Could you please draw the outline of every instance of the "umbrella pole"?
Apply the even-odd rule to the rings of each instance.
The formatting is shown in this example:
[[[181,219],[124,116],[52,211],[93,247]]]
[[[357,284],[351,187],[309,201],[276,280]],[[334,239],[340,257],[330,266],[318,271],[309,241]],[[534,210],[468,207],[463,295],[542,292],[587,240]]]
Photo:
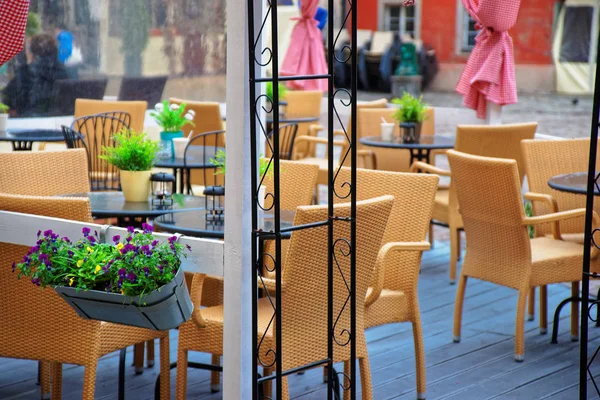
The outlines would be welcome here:
[[[502,106],[501,106],[487,100],[487,106],[486,123],[489,125],[500,125],[502,122]]]

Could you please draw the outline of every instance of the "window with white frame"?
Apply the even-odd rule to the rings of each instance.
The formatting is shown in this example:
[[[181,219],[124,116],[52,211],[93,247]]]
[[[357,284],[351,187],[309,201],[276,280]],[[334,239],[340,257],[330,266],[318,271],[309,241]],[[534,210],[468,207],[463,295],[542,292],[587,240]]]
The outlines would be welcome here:
[[[406,34],[416,38],[416,19],[415,6],[389,5],[385,7],[385,21],[384,30],[397,32],[401,36]]]
[[[462,31],[461,50],[464,52],[470,52],[475,45],[475,37],[478,35],[479,31],[475,28],[476,22],[469,14],[466,10],[463,10],[462,19]]]

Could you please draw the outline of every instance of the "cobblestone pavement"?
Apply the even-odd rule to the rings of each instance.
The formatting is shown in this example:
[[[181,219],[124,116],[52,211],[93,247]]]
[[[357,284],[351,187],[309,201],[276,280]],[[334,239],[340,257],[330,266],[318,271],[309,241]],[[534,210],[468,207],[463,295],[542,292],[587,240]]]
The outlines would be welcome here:
[[[588,137],[590,132],[592,105],[593,100],[591,96],[572,96],[553,93],[528,94],[520,93],[518,104],[503,107],[503,122],[508,123],[535,121],[539,123],[538,132],[561,137]],[[424,92],[423,97],[426,102],[435,107],[449,107],[462,108],[462,97],[456,93],[446,92]],[[359,100],[370,100],[388,96],[388,93],[359,92]]]

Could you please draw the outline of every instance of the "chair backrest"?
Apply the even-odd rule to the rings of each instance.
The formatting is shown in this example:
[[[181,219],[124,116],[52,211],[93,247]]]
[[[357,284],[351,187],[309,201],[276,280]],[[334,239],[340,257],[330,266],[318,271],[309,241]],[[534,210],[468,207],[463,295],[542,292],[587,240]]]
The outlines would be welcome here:
[[[122,77],[118,99],[119,101],[145,101],[152,107],[161,101],[164,88],[168,79],[168,76],[141,77]]]
[[[108,80],[106,77],[101,79],[77,80],[57,80],[54,85],[53,102],[53,115],[74,115],[76,107],[76,100],[81,98],[90,99],[102,99],[104,95]]]
[[[294,141],[297,135],[299,125],[296,123],[290,123],[279,126],[279,158],[282,160],[291,160],[294,147]],[[267,144],[266,152],[265,156],[270,157],[272,153],[270,146]],[[271,146],[274,146],[273,137],[273,130],[268,135]]]
[[[321,107],[323,96],[323,91],[318,91],[288,90],[285,99],[287,103],[285,110],[286,117],[320,117],[321,111]]]
[[[556,175],[587,171],[590,142],[590,139],[568,139],[566,140],[525,140],[521,144],[529,191],[538,193],[551,195],[557,202],[560,211],[564,211],[584,207],[586,202],[585,196],[554,190],[548,186],[548,180]],[[584,233],[584,217],[560,221],[561,233]],[[534,215],[542,215],[552,212],[545,202],[532,202]],[[540,224],[535,226],[536,236],[543,236],[551,232],[551,226],[547,224]]]
[[[328,326],[327,322],[328,264],[328,227],[321,227],[293,232],[290,242],[286,265],[282,270],[284,286],[282,294],[282,367],[286,369],[302,365],[325,358],[327,354]],[[356,246],[356,339],[357,356],[362,358],[367,356],[366,343],[364,333],[364,302],[383,235],[383,229],[373,229],[373,227],[385,227],[394,201],[392,196],[386,196],[357,203]],[[334,221],[335,238],[339,238],[334,247],[335,262],[334,287],[334,317],[336,321],[335,338],[341,343],[347,342],[348,338],[342,331],[350,328],[350,308],[344,305],[349,295],[344,279],[348,280],[350,275],[350,257],[345,255],[349,251],[347,241],[350,237],[350,224],[346,221]],[[306,206],[297,208],[294,224],[298,225],[327,220],[328,216],[327,206]],[[350,346],[336,346],[334,350],[334,358],[337,361],[350,359]],[[336,215],[343,217],[350,217],[350,205],[346,203],[334,206]],[[272,358],[272,354],[264,354],[268,349],[262,347],[259,354],[262,360],[267,361]]]
[[[148,109],[148,104],[144,101],[111,101],[93,100],[82,98],[78,98],[75,103],[75,110],[74,117],[77,118],[89,115],[112,112],[125,112],[129,114],[131,119],[129,126],[133,131],[140,132],[144,131],[144,122],[146,110]]]
[[[0,356],[34,359],[48,359],[50,348],[60,349],[61,354],[74,362],[82,362],[81,347],[70,349],[68,343],[69,332],[76,332],[82,335],[81,346],[90,346],[95,342],[93,330],[100,326],[100,322],[85,320],[77,316],[76,312],[50,288],[42,289],[25,278],[17,279],[17,273],[11,272],[11,263],[20,262],[30,247],[0,242],[0,284],[3,289],[0,294],[0,306],[3,322],[0,326],[0,334],[3,339],[0,348]],[[89,198],[70,198],[11,195],[0,193],[0,210],[46,216],[88,222],[92,222]],[[52,345],[40,343],[39,338],[40,332],[54,338]],[[67,152],[75,155],[76,150]],[[49,227],[39,227],[43,230]]]
[[[357,189],[357,200],[363,200],[385,195],[392,195],[395,199],[384,235],[382,245],[392,242],[417,242],[425,240],[428,232],[436,192],[438,186],[439,176],[432,174],[424,174],[404,173],[376,170],[358,169],[356,185]],[[416,290],[416,287],[405,287],[404,284],[409,281],[405,278],[411,274],[415,284],[418,277],[421,254],[417,252],[392,252],[385,262],[384,287],[393,290],[402,290],[406,292]],[[338,172],[335,182],[335,192],[342,197],[349,195],[349,186],[343,184],[350,181],[351,169],[343,168]],[[347,200],[334,196],[334,202],[339,203]]]
[[[531,251],[529,237],[526,226],[523,224],[524,212],[517,162],[513,159],[483,157],[449,150],[448,158],[452,173],[452,179],[456,189],[467,240],[467,249],[463,268],[475,269],[476,277],[520,289],[516,282],[522,282],[523,274],[528,274],[527,266],[531,264]],[[471,276],[474,271],[464,271]]]
[[[221,114],[219,103],[215,102],[202,102],[192,101],[176,98],[169,98],[169,103],[178,105],[184,103],[186,104],[186,112],[189,110],[193,110],[195,114],[193,121],[195,125],[185,125],[182,129],[187,138],[192,131],[195,134],[224,130],[224,126]]]
[[[90,191],[88,176],[88,163],[86,153],[84,149],[35,152],[20,152],[0,153],[0,192],[14,194],[40,196],[52,196],[61,194],[80,193],[86,193]]]
[[[319,171],[318,165],[305,163],[298,161],[294,161],[280,160],[280,205],[283,210],[295,210],[300,206],[310,205],[312,201],[314,189],[316,184]],[[271,166],[262,183],[266,186],[266,193],[273,193],[274,179]],[[265,209],[270,209],[272,205],[272,198],[268,197],[265,201],[264,205]]]
[[[103,147],[115,147],[114,135],[124,129],[129,130],[130,117],[128,113],[117,111],[84,116],[74,120],[71,128],[80,134],[83,138],[87,149],[89,163],[90,183],[92,191],[115,190],[120,190],[119,173],[119,169],[99,157],[103,154]]]
[[[466,153],[480,156],[512,159],[516,160],[518,166],[520,180],[522,183],[525,171],[521,149],[521,140],[533,139],[537,128],[537,122],[530,123],[495,125],[457,125],[456,135],[455,150]]]
[[[216,153],[220,149],[225,150],[225,133],[224,129],[219,131],[207,132],[194,134],[190,137],[184,152],[184,167],[195,162],[198,162],[204,165],[210,164],[210,160],[214,158]],[[217,186],[224,186],[224,182],[225,176],[221,174],[216,174],[218,168],[214,167],[209,168],[191,169],[189,174],[187,174],[187,186],[189,191],[192,192],[192,185]]]

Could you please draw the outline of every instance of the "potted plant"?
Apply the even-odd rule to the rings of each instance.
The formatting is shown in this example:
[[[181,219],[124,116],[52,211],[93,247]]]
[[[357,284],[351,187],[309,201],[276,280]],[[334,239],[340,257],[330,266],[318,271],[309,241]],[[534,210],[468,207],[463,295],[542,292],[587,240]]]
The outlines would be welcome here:
[[[150,177],[155,158],[159,148],[158,142],[148,138],[145,133],[130,132],[124,129],[113,137],[115,143],[115,147],[102,146],[103,154],[99,157],[120,170],[120,179],[122,191],[126,201],[135,202],[147,202],[151,187]]]
[[[86,227],[82,229],[83,238],[73,241],[50,230],[38,231],[36,245],[31,248],[20,263],[13,263],[13,272],[18,270],[18,278],[27,277],[34,284],[42,287],[51,286],[82,318],[106,321],[158,330],[172,329],[187,321],[191,315],[193,308],[185,282],[183,271],[180,267],[182,257],[186,257],[183,245],[178,243],[176,235],[161,243],[153,237],[151,225],[143,224],[141,232],[129,226],[127,237],[114,236],[105,244],[100,236]]]
[[[285,98],[287,94],[288,89],[284,84],[280,83],[278,84],[279,94],[279,115],[285,115],[285,109],[287,105]],[[269,97],[271,104],[273,100],[273,86],[272,82],[266,82],[266,89],[265,94]],[[272,111],[273,107],[271,107],[271,112],[267,113],[268,115],[272,115]]]
[[[195,113],[193,110],[185,111],[186,103],[178,104],[169,104],[168,100],[164,100],[163,103],[156,103],[154,110],[150,114],[161,128],[160,138],[161,140],[161,148],[160,155],[167,157],[175,157],[173,141],[174,138],[183,138],[182,128],[188,124],[194,126],[193,120]]]
[[[0,131],[5,131],[7,128],[7,121],[9,117],[8,112],[10,108],[5,104],[0,102]]]
[[[422,96],[417,99],[405,91],[401,98],[393,98],[392,103],[398,106],[392,117],[400,124],[402,134],[403,142],[408,143],[412,143],[419,142],[420,138],[422,123],[425,118],[425,109],[428,105],[423,102]]]

